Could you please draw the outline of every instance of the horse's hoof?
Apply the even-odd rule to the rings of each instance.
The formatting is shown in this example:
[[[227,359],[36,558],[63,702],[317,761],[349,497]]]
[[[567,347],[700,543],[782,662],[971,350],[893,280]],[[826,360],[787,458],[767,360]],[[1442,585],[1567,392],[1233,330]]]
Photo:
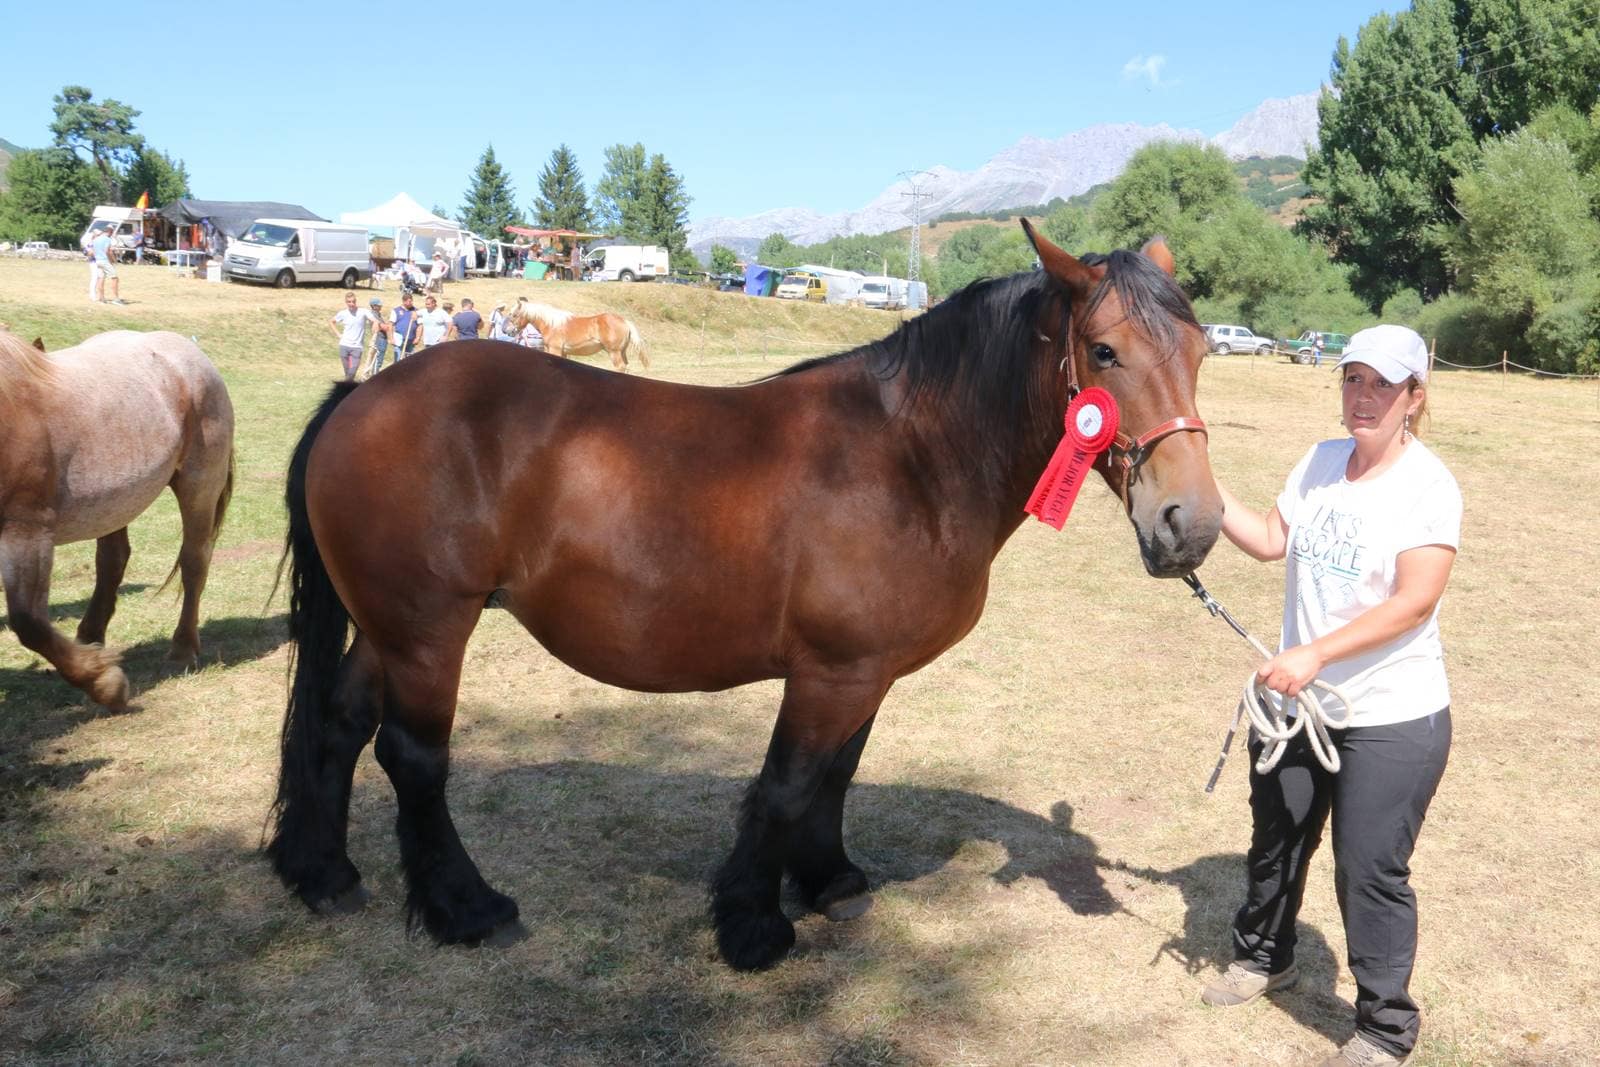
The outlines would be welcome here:
[[[773,967],[788,955],[795,942],[794,925],[780,913],[768,913],[726,918],[717,928],[719,952],[730,967],[742,971],[758,971]]]
[[[358,882],[342,892],[312,905],[312,909],[316,914],[329,917],[359,913],[371,898],[371,894],[362,883]]]
[[[494,948],[508,948],[529,938],[531,934],[519,920],[514,919],[498,925],[478,943],[483,947]]]
[[[116,666],[111,666],[98,675],[91,684],[88,693],[95,702],[114,712],[121,712],[127,709],[129,693],[129,683],[123,670]]]
[[[164,671],[173,674],[182,674],[190,672],[198,666],[199,656],[197,651],[175,647],[169,651],[164,660]]]
[[[821,910],[824,916],[830,921],[839,922],[854,920],[864,915],[872,909],[874,902],[872,893],[860,893],[827,902]]]

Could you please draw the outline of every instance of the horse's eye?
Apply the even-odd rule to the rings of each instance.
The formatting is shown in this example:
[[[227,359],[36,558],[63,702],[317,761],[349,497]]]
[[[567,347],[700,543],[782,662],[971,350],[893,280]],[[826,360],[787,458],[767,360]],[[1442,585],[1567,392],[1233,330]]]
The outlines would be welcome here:
[[[1110,346],[1103,343],[1097,343],[1091,346],[1090,353],[1099,369],[1106,369],[1119,365],[1115,352]]]

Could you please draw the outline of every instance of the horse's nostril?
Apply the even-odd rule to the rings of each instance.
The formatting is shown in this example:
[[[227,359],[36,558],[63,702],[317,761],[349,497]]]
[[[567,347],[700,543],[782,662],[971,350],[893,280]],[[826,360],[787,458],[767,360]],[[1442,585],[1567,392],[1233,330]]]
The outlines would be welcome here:
[[[1180,504],[1170,504],[1163,509],[1161,515],[1161,524],[1176,537],[1181,536],[1183,523]]]

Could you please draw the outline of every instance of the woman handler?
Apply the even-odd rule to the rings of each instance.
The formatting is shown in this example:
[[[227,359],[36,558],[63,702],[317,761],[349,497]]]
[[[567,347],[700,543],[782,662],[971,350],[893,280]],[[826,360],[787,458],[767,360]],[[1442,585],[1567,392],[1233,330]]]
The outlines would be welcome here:
[[[1246,508],[1222,486],[1225,536],[1248,554],[1264,562],[1288,558],[1280,653],[1257,671],[1265,687],[1291,698],[1317,676],[1341,689],[1354,709],[1350,727],[1333,735],[1343,769],[1336,775],[1325,770],[1310,751],[1306,731],[1296,735],[1275,771],[1251,774],[1252,840],[1247,859],[1249,888],[1233,924],[1235,962],[1201,994],[1207,1004],[1232,1007],[1296,983],[1295,926],[1311,859],[1332,810],[1335,886],[1357,989],[1355,1035],[1323,1067],[1395,1065],[1408,1062],[1419,1032],[1419,1009],[1407,993],[1417,945],[1417,912],[1408,866],[1418,831],[1445,768],[1451,736],[1449,697],[1436,614],[1458,548],[1462,506],[1457,484],[1442,462],[1414,436],[1426,408],[1427,348],[1418,334],[1402,326],[1381,325],[1354,334],[1340,361],[1343,423],[1350,437],[1316,444],[1296,465],[1274,507],[1264,515]],[[1259,756],[1261,740],[1252,737],[1252,756]]]

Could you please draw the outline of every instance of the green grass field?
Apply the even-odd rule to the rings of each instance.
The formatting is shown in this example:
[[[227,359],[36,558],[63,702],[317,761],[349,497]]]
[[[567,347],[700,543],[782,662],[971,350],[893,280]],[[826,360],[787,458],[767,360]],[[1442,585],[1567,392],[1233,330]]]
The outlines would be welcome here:
[[[283,537],[282,478],[291,445],[339,364],[326,324],[343,293],[203,284],[150,266],[123,271],[126,309],[88,306],[82,265],[0,259],[0,320],[56,349],[109,328],[172,329],[195,336],[225,375],[238,416],[239,483],[203,604],[204,667],[183,677],[160,673],[177,600],[153,594],[176,557],[176,511],[169,494],[131,527],[134,552],[108,642],[125,653],[138,707],[116,717],[90,706],[8,633],[0,634],[0,1063],[849,1064],[1279,1064],[1312,1061],[1349,1036],[1352,994],[1327,854],[1319,857],[1303,914],[1300,989],[1229,1013],[1202,1007],[1197,990],[1226,953],[1249,831],[1245,760],[1235,753],[1214,796],[1201,791],[1253,653],[1174,583],[1145,577],[1128,522],[1103,484],[1088,486],[1064,533],[1029,523],[997,559],[986,617],[967,640],[889,694],[846,810],[846,840],[877,886],[877,908],[853,924],[799,917],[796,956],[768,974],[735,974],[718,962],[705,912],[707,875],[731,843],[734,809],[765,748],[780,687],[768,683],[717,694],[643,695],[607,688],[561,667],[501,612],[488,612],[469,649],[453,746],[452,806],[463,837],[491,883],[517,898],[532,938],[507,950],[440,949],[403,933],[391,789],[368,752],[357,771],[350,849],[375,896],[365,913],[335,921],[313,917],[281,888],[256,850],[271,795],[285,694],[284,597],[268,600]],[[1456,473],[1466,499],[1464,542],[1442,616],[1454,694],[1455,751],[1412,865],[1423,921],[1414,993],[1425,1010],[1419,1065],[1592,1063],[1600,1043],[1600,923],[1592,891],[1600,876],[1592,678],[1600,609],[1600,384],[1441,372],[1433,388],[1431,443]],[[484,308],[519,293],[577,311],[615,309],[637,320],[662,379],[733,384],[888,332],[894,316],[668,287],[482,281],[455,287]],[[1327,371],[1240,356],[1208,360],[1199,387],[1215,466],[1238,494],[1264,507],[1312,441],[1338,434],[1336,382]],[[1221,544],[1201,572],[1212,592],[1264,640],[1276,632],[1282,575]],[[93,585],[92,544],[58,551],[51,602],[58,627],[71,631]]]

